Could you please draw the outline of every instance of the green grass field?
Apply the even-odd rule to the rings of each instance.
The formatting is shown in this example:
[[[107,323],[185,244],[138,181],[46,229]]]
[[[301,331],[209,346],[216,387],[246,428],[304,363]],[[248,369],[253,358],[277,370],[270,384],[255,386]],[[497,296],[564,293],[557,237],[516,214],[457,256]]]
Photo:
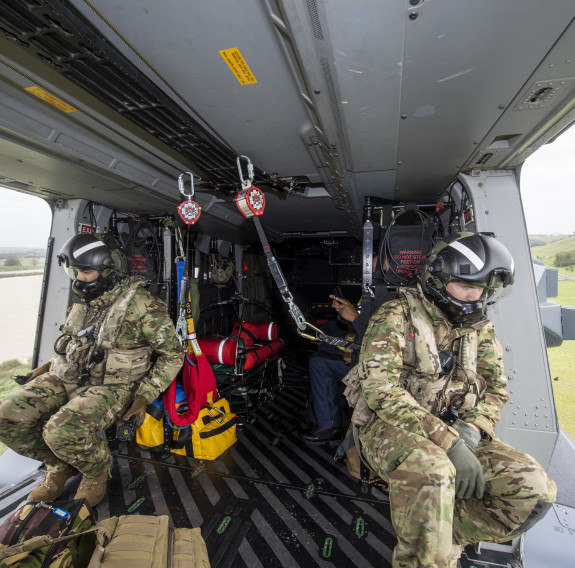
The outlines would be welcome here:
[[[6,259],[0,259],[0,271],[9,271],[26,270],[33,269],[44,270],[44,259],[39,257],[30,258],[26,257],[27,258],[18,258],[20,264],[13,266],[5,266]]]
[[[561,346],[548,349],[548,356],[554,394],[560,427],[575,439],[575,340],[563,342]],[[545,246],[532,246],[531,251],[533,257],[543,260],[548,268],[556,268],[561,273],[575,276],[575,266],[555,267],[555,256],[560,252],[575,252],[575,235],[558,239],[554,237],[529,236],[531,238],[546,242]],[[575,282],[559,278],[559,297],[549,299],[563,305],[575,306]]]
[[[563,342],[561,346],[548,349],[548,356],[554,394],[560,427],[575,440],[575,340]],[[559,296],[551,299],[563,305],[575,306],[575,281],[559,280]]]
[[[12,378],[12,376],[19,375],[24,375],[30,371],[30,363],[24,364],[20,363],[17,359],[13,359],[0,363],[0,398],[15,390],[19,385]],[[6,449],[5,445],[0,442],[0,456]]]

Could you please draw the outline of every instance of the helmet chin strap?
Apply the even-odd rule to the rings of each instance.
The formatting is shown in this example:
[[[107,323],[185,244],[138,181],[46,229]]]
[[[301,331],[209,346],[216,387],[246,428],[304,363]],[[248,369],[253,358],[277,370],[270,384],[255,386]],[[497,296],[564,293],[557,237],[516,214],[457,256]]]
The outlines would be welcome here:
[[[73,281],[72,288],[75,293],[87,302],[89,302],[97,298],[107,291],[113,288],[117,282],[121,279],[120,274],[113,272],[104,278],[100,272],[97,278],[89,282],[78,280]]]
[[[458,300],[448,293],[445,289],[439,290],[430,278],[426,284],[427,290],[424,291],[428,297],[436,306],[440,308],[449,321],[455,324],[473,324],[483,319],[486,305],[484,298],[471,302],[466,302]]]

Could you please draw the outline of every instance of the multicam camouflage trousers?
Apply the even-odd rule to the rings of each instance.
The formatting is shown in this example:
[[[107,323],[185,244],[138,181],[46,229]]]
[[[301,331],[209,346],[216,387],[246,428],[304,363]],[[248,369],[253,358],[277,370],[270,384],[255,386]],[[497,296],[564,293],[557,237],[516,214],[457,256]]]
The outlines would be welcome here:
[[[363,453],[369,465],[388,483],[392,523],[396,532],[398,541],[393,553],[393,568],[455,568],[464,545],[477,542],[506,542],[526,531],[538,521],[550,507],[556,496],[556,484],[532,457],[518,451],[498,440],[482,441],[475,454],[484,469],[485,493],[482,499],[455,499],[454,489],[455,469],[444,451],[428,439],[392,426],[387,426],[380,420],[375,420],[359,434]]]
[[[96,434],[113,425],[128,407],[133,397],[131,389],[126,385],[93,386],[70,400],[64,385],[57,376],[47,372],[0,400],[0,441],[19,454],[42,462],[52,471],[64,470],[69,464],[88,477],[94,477],[112,468],[113,461],[107,443]]]

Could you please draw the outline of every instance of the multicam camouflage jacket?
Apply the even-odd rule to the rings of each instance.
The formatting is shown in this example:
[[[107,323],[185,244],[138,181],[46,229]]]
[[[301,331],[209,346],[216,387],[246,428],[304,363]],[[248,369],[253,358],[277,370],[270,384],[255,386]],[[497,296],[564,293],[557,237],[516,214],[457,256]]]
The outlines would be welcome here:
[[[434,304],[427,300],[419,287],[400,289],[400,297],[381,306],[371,319],[363,339],[359,362],[344,379],[347,398],[355,410],[352,421],[362,427],[375,418],[430,439],[444,449],[449,449],[457,433],[437,416],[450,405],[458,409],[461,420],[478,426],[487,436],[494,437],[494,429],[502,407],[508,399],[500,344],[495,335],[493,324],[487,318],[469,327],[454,327]],[[443,351],[453,353],[454,363],[449,371],[442,370],[439,353]]]
[[[183,348],[178,340],[165,303],[152,295],[144,288],[145,280],[141,277],[131,277],[122,281],[114,288],[88,303],[74,303],[61,329],[62,334],[56,342],[50,372],[55,373],[64,382],[71,396],[92,385],[122,385],[138,383],[134,394],[144,396],[149,403],[166,389],[179,371],[183,363]],[[158,356],[152,368],[152,354]]]

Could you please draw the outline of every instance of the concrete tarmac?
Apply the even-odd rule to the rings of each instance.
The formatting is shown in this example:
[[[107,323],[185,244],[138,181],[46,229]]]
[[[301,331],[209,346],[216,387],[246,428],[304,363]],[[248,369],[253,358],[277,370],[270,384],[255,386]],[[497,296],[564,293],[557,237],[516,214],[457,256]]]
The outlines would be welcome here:
[[[32,358],[43,275],[32,275],[4,278],[0,278],[0,363],[12,359],[18,359],[24,362]]]

